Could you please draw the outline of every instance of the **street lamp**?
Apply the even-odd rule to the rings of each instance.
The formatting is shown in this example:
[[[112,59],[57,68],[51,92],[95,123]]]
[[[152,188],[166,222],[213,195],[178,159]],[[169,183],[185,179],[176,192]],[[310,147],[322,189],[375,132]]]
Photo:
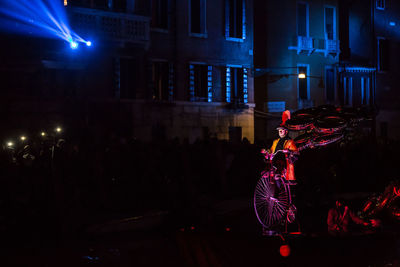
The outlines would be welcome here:
[[[53,137],[51,151],[51,164],[53,169],[54,159],[55,147],[57,142],[57,138],[58,138],[56,135],[61,133],[62,132],[62,128],[58,126],[55,129],[55,134],[53,134]]]
[[[313,76],[307,75],[307,77],[305,73],[299,73],[298,76],[299,79],[312,78],[320,79],[319,80],[318,87],[323,88],[324,88],[324,82],[322,76]]]

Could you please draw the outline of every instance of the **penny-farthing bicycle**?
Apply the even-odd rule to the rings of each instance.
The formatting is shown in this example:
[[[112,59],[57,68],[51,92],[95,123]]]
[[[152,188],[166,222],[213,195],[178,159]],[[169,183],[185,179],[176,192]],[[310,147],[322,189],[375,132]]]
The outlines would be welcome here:
[[[292,197],[289,184],[285,176],[285,172],[281,162],[280,166],[273,160],[278,153],[283,153],[290,157],[293,156],[293,152],[286,150],[279,150],[272,154],[268,153],[264,153],[265,158],[267,163],[267,167],[265,171],[263,171],[261,177],[257,183],[254,194],[254,207],[257,218],[264,228],[270,230],[280,227],[284,227],[284,231],[287,232],[287,224],[294,221],[296,213],[296,208],[292,202]]]

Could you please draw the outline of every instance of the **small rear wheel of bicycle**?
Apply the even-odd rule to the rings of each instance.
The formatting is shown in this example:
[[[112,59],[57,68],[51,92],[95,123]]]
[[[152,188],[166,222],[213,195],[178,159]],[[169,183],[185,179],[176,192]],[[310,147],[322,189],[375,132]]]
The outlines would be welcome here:
[[[255,189],[254,198],[254,206],[256,215],[258,220],[264,227],[269,229],[280,224],[283,220],[287,219],[289,206],[290,193],[288,188],[282,183],[277,182],[274,177],[267,171],[258,181]]]

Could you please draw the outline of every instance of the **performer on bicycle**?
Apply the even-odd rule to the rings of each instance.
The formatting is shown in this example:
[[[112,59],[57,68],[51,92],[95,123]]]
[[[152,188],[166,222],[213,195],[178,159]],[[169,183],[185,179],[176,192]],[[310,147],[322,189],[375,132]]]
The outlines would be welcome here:
[[[262,150],[262,153],[268,152],[269,153],[275,153],[275,151],[281,150],[285,151],[287,150],[293,152],[298,152],[298,150],[296,146],[294,141],[288,136],[288,130],[282,122],[276,129],[278,130],[279,138],[274,140],[271,147],[268,151]],[[285,159],[286,163],[286,178],[289,182],[289,184],[296,184],[296,180],[294,172],[294,160],[290,155],[286,155],[284,159]]]

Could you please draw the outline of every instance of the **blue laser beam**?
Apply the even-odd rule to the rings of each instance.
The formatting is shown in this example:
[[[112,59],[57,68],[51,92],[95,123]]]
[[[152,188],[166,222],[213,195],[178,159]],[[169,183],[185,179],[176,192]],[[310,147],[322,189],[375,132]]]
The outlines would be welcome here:
[[[69,27],[68,19],[65,8],[63,5],[62,1],[52,0],[14,0],[10,1],[0,0],[0,30],[2,31],[48,38],[60,38],[68,42],[71,48],[76,49],[78,46],[78,42],[86,43],[87,46],[91,46],[91,42],[84,39],[75,32]]]

